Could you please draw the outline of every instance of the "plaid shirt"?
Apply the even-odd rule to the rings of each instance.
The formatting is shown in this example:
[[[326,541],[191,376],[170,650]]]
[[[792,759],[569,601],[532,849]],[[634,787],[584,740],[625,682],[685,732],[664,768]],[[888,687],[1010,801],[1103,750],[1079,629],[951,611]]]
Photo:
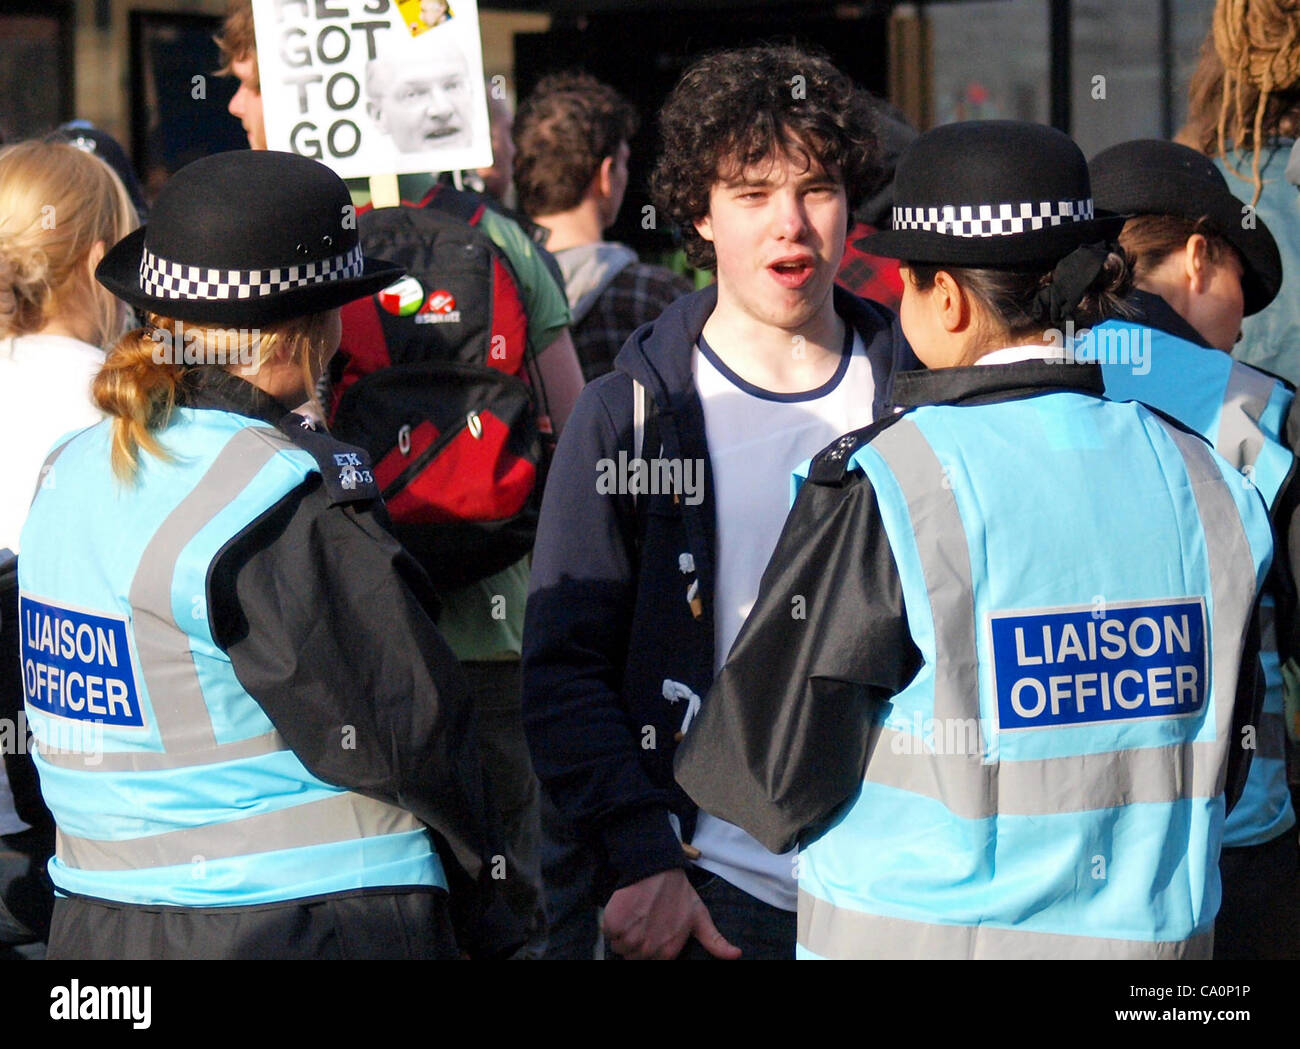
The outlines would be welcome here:
[[[864,238],[876,232],[876,228],[858,221],[849,231],[845,252],[836,278],[838,283],[860,297],[874,300],[897,313],[901,300],[903,287],[898,260],[868,254],[859,246]]]
[[[569,329],[587,383],[613,369],[614,359],[630,334],[641,325],[657,318],[664,308],[678,297],[693,290],[692,284],[686,279],[662,267],[635,262],[623,268],[604,290],[585,317]]]

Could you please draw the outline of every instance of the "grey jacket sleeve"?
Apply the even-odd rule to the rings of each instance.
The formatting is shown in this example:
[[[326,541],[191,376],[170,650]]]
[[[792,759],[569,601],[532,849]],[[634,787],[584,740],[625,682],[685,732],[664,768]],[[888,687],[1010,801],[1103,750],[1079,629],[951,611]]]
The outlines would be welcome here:
[[[898,570],[879,515],[874,489],[860,474],[852,474],[842,486],[806,483],[802,488],[761,582],[758,598],[696,720],[676,754],[676,779],[702,808],[745,829],[774,853],[816,836],[841,806],[855,797],[862,780],[874,716],[879,706],[908,684],[921,666],[920,654],[910,637]]]

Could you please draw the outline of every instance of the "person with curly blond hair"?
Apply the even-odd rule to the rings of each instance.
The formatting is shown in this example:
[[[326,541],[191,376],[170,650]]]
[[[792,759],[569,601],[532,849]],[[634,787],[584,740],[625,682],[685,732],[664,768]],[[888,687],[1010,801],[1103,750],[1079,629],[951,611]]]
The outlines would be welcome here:
[[[1177,140],[1213,158],[1244,203],[1240,220],[1247,230],[1262,220],[1274,233],[1283,262],[1283,285],[1270,308],[1245,319],[1232,356],[1296,383],[1300,382],[1300,224],[1297,220],[1297,194],[1284,173],[1300,127],[1300,3],[1295,0],[1218,0],[1189,90],[1189,114]]]

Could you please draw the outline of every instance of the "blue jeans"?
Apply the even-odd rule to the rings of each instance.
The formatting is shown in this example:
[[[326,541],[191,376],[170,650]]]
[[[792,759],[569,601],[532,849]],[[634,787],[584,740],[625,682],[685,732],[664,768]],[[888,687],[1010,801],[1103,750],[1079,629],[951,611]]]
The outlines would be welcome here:
[[[715,926],[729,942],[742,949],[742,960],[794,960],[797,932],[797,912],[783,910],[766,903],[737,888],[718,875],[696,868],[691,873],[691,879]],[[679,956],[679,960],[712,960],[713,956],[696,939],[691,938]]]
[[[593,960],[598,939],[597,904],[595,898],[596,862],[591,845],[579,837],[542,790],[541,803],[541,872],[548,931],[545,960]]]
[[[735,887],[721,877],[699,868],[691,868],[688,875],[700,898],[708,909],[713,923],[725,939],[742,950],[741,960],[794,960],[797,931],[797,914],[770,905]],[[676,959],[694,961],[717,960],[692,936]],[[606,959],[619,960],[618,955],[607,952]]]

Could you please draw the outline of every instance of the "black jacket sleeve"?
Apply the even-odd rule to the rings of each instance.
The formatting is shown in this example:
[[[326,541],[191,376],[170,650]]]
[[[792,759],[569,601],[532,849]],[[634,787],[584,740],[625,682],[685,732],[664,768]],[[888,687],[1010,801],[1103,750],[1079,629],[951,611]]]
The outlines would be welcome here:
[[[0,562],[0,657],[0,716],[16,727],[24,724],[24,698],[19,639],[17,558],[5,550],[6,559]],[[31,826],[52,833],[55,824],[41,794],[38,775],[25,738],[15,738],[15,747],[6,747],[1,755],[14,801],[14,810],[19,818]]]
[[[1256,739],[1261,719],[1266,689],[1266,681],[1260,657],[1261,625],[1258,596],[1244,635],[1234,703],[1232,735],[1225,778],[1225,812],[1230,813],[1244,792],[1256,745],[1245,742]]]
[[[921,666],[920,654],[910,637],[897,566],[879,515],[875,493],[862,474],[852,474],[843,486],[804,483],[761,582],[758,598],[694,724],[677,752],[675,768],[678,781],[702,808],[745,829],[774,853],[816,836],[841,805],[854,799],[861,784],[876,709],[909,683]]]
[[[430,619],[436,603],[425,575],[381,525],[382,508],[373,501],[333,505],[316,474],[236,538],[217,556],[209,578],[209,613],[213,636],[231,658],[234,672],[308,770],[326,782],[398,805],[414,814],[434,831],[451,887],[451,905],[459,946],[473,955],[506,953],[524,939],[491,880],[491,856],[499,852],[489,821],[475,721],[461,667]]]
[[[1300,659],[1300,618],[1297,607],[1300,602],[1296,575],[1300,568],[1300,460],[1293,460],[1290,470],[1274,501],[1270,514],[1276,539],[1274,561],[1270,574],[1269,584],[1275,600],[1276,618],[1276,639],[1280,657],[1283,662]],[[1283,438],[1293,455],[1300,453],[1300,396],[1292,402],[1286,421]]]
[[[586,840],[601,849],[614,889],[686,863],[670,821],[667,792],[655,787],[639,761],[640,734],[620,699],[636,593],[635,511],[628,496],[598,491],[599,464],[631,446],[631,380],[617,371],[585,387],[563,434],[549,474],[536,542],[523,642],[523,716],[535,770],[557,808]],[[617,422],[609,404],[627,405]]]

